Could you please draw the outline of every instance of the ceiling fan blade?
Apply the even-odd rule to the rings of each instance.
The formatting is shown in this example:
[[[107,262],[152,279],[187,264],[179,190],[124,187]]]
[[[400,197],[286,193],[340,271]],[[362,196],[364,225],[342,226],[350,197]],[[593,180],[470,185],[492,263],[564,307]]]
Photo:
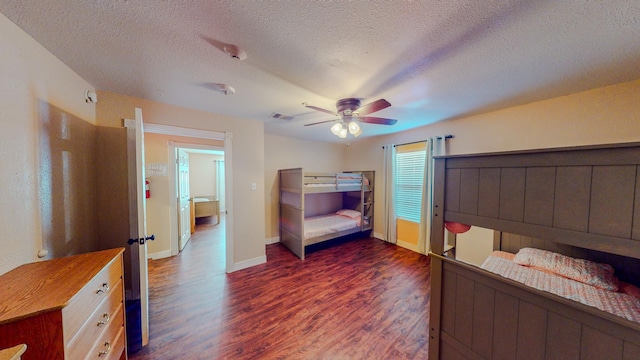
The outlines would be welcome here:
[[[320,124],[326,123],[333,122],[337,121],[339,119],[333,119],[335,120],[330,120],[318,122],[309,124],[305,124],[304,126],[308,126]]]
[[[377,124],[386,125],[393,125],[397,123],[397,120],[393,119],[374,117],[359,117],[358,120],[365,123]]]
[[[308,108],[318,111],[333,115],[337,116],[338,114],[334,111],[332,111],[324,109],[309,105],[304,105]]]
[[[389,102],[384,99],[380,99],[378,100],[363,106],[354,111],[360,115],[367,115],[378,111],[388,107],[392,105]]]

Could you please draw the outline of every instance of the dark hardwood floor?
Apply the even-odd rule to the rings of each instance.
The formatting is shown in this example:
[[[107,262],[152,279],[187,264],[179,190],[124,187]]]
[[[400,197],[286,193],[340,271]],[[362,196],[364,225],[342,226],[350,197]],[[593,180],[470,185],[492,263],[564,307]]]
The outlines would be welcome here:
[[[176,257],[149,262],[150,308],[150,344],[129,358],[135,360],[148,359],[427,359],[430,282],[428,257],[375,239],[358,239],[332,243],[330,247],[314,249],[303,262],[281,244],[267,245],[267,263],[229,274],[224,272],[224,218],[220,225],[200,224],[184,251]]]

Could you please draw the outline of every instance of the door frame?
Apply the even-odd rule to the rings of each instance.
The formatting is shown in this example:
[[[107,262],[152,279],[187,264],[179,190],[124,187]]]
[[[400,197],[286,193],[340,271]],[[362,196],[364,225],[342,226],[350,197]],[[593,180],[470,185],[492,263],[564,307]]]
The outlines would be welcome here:
[[[176,230],[177,236],[175,239],[177,243],[177,251],[175,254],[174,253],[174,240],[173,231],[171,231],[174,227],[170,226],[170,234],[171,238],[170,242],[171,246],[171,254],[174,255],[179,251],[182,251],[190,239],[191,237],[191,209],[188,210],[189,220],[187,230],[183,228],[185,220],[183,217],[183,200],[181,192],[181,189],[176,192],[177,203],[175,208],[177,211],[177,223]],[[173,159],[173,165],[178,173],[183,166],[180,162],[181,156],[186,156],[187,160],[187,172],[189,172],[189,154],[186,147],[180,145],[174,148],[173,155],[171,158],[171,150],[169,160]],[[174,187],[169,179],[169,189],[179,189],[184,186],[180,180],[181,174],[176,173],[176,186]],[[192,197],[190,191],[189,180],[187,180],[186,188],[189,188],[189,208],[193,207]],[[171,147],[172,141],[168,141],[170,149]],[[184,238],[185,233],[188,233],[188,237]],[[170,191],[170,199],[172,199],[171,190]],[[181,151],[185,153],[181,155]]]
[[[233,178],[232,145],[233,134],[230,132],[219,132],[155,124],[149,123],[145,123],[144,131],[147,133],[152,133],[213,140],[220,140],[224,141],[224,148],[216,147],[208,145],[204,145],[180,143],[169,141],[168,145],[169,159],[175,159],[175,151],[176,147],[184,147],[196,149],[200,147],[224,151],[225,171],[225,201],[226,205],[225,228],[225,268],[227,273],[233,272],[234,262],[234,252],[233,241],[234,237],[233,228],[234,221],[233,216]],[[167,166],[170,198],[170,208],[177,209],[176,174],[175,166]],[[177,255],[178,251],[177,236],[177,213],[170,211],[171,247],[171,255]],[[176,146],[178,144],[183,146]]]

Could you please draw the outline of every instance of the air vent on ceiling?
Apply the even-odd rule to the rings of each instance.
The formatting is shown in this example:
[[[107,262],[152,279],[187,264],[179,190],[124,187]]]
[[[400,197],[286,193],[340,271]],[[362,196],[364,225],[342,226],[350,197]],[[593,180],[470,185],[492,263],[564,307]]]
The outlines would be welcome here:
[[[292,116],[275,112],[270,115],[271,118],[280,119],[288,121],[292,120],[295,118]]]

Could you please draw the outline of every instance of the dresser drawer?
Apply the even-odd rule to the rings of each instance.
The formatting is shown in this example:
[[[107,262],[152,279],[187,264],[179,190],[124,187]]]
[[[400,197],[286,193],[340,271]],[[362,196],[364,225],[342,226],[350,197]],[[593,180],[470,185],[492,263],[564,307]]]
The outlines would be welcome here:
[[[86,355],[85,359],[104,360],[119,359],[121,356],[125,348],[125,341],[124,328],[123,324],[116,324],[115,322],[110,324],[96,341],[88,354]]]
[[[27,350],[21,357],[26,360],[57,359],[84,359],[90,354],[89,358],[96,359],[126,358],[125,308],[123,298],[123,248],[116,248],[31,263],[22,265],[0,276],[0,349],[23,343],[27,345]],[[110,352],[99,358],[98,344],[110,348]],[[98,321],[103,320],[105,313],[113,314],[105,325],[97,326]]]
[[[118,282],[122,280],[122,264],[120,259],[111,262],[104,268],[74,296],[66,307],[62,309],[64,334],[64,343],[68,344],[89,317],[96,309],[100,303],[112,293],[116,291],[115,288]],[[122,289],[120,288],[119,293],[121,297]]]
[[[108,326],[113,322],[123,327],[124,321],[122,290],[123,282],[119,281],[114,287],[108,296],[90,316],[81,328],[66,346],[65,354],[71,359],[80,359],[86,356],[93,345],[95,341]]]

